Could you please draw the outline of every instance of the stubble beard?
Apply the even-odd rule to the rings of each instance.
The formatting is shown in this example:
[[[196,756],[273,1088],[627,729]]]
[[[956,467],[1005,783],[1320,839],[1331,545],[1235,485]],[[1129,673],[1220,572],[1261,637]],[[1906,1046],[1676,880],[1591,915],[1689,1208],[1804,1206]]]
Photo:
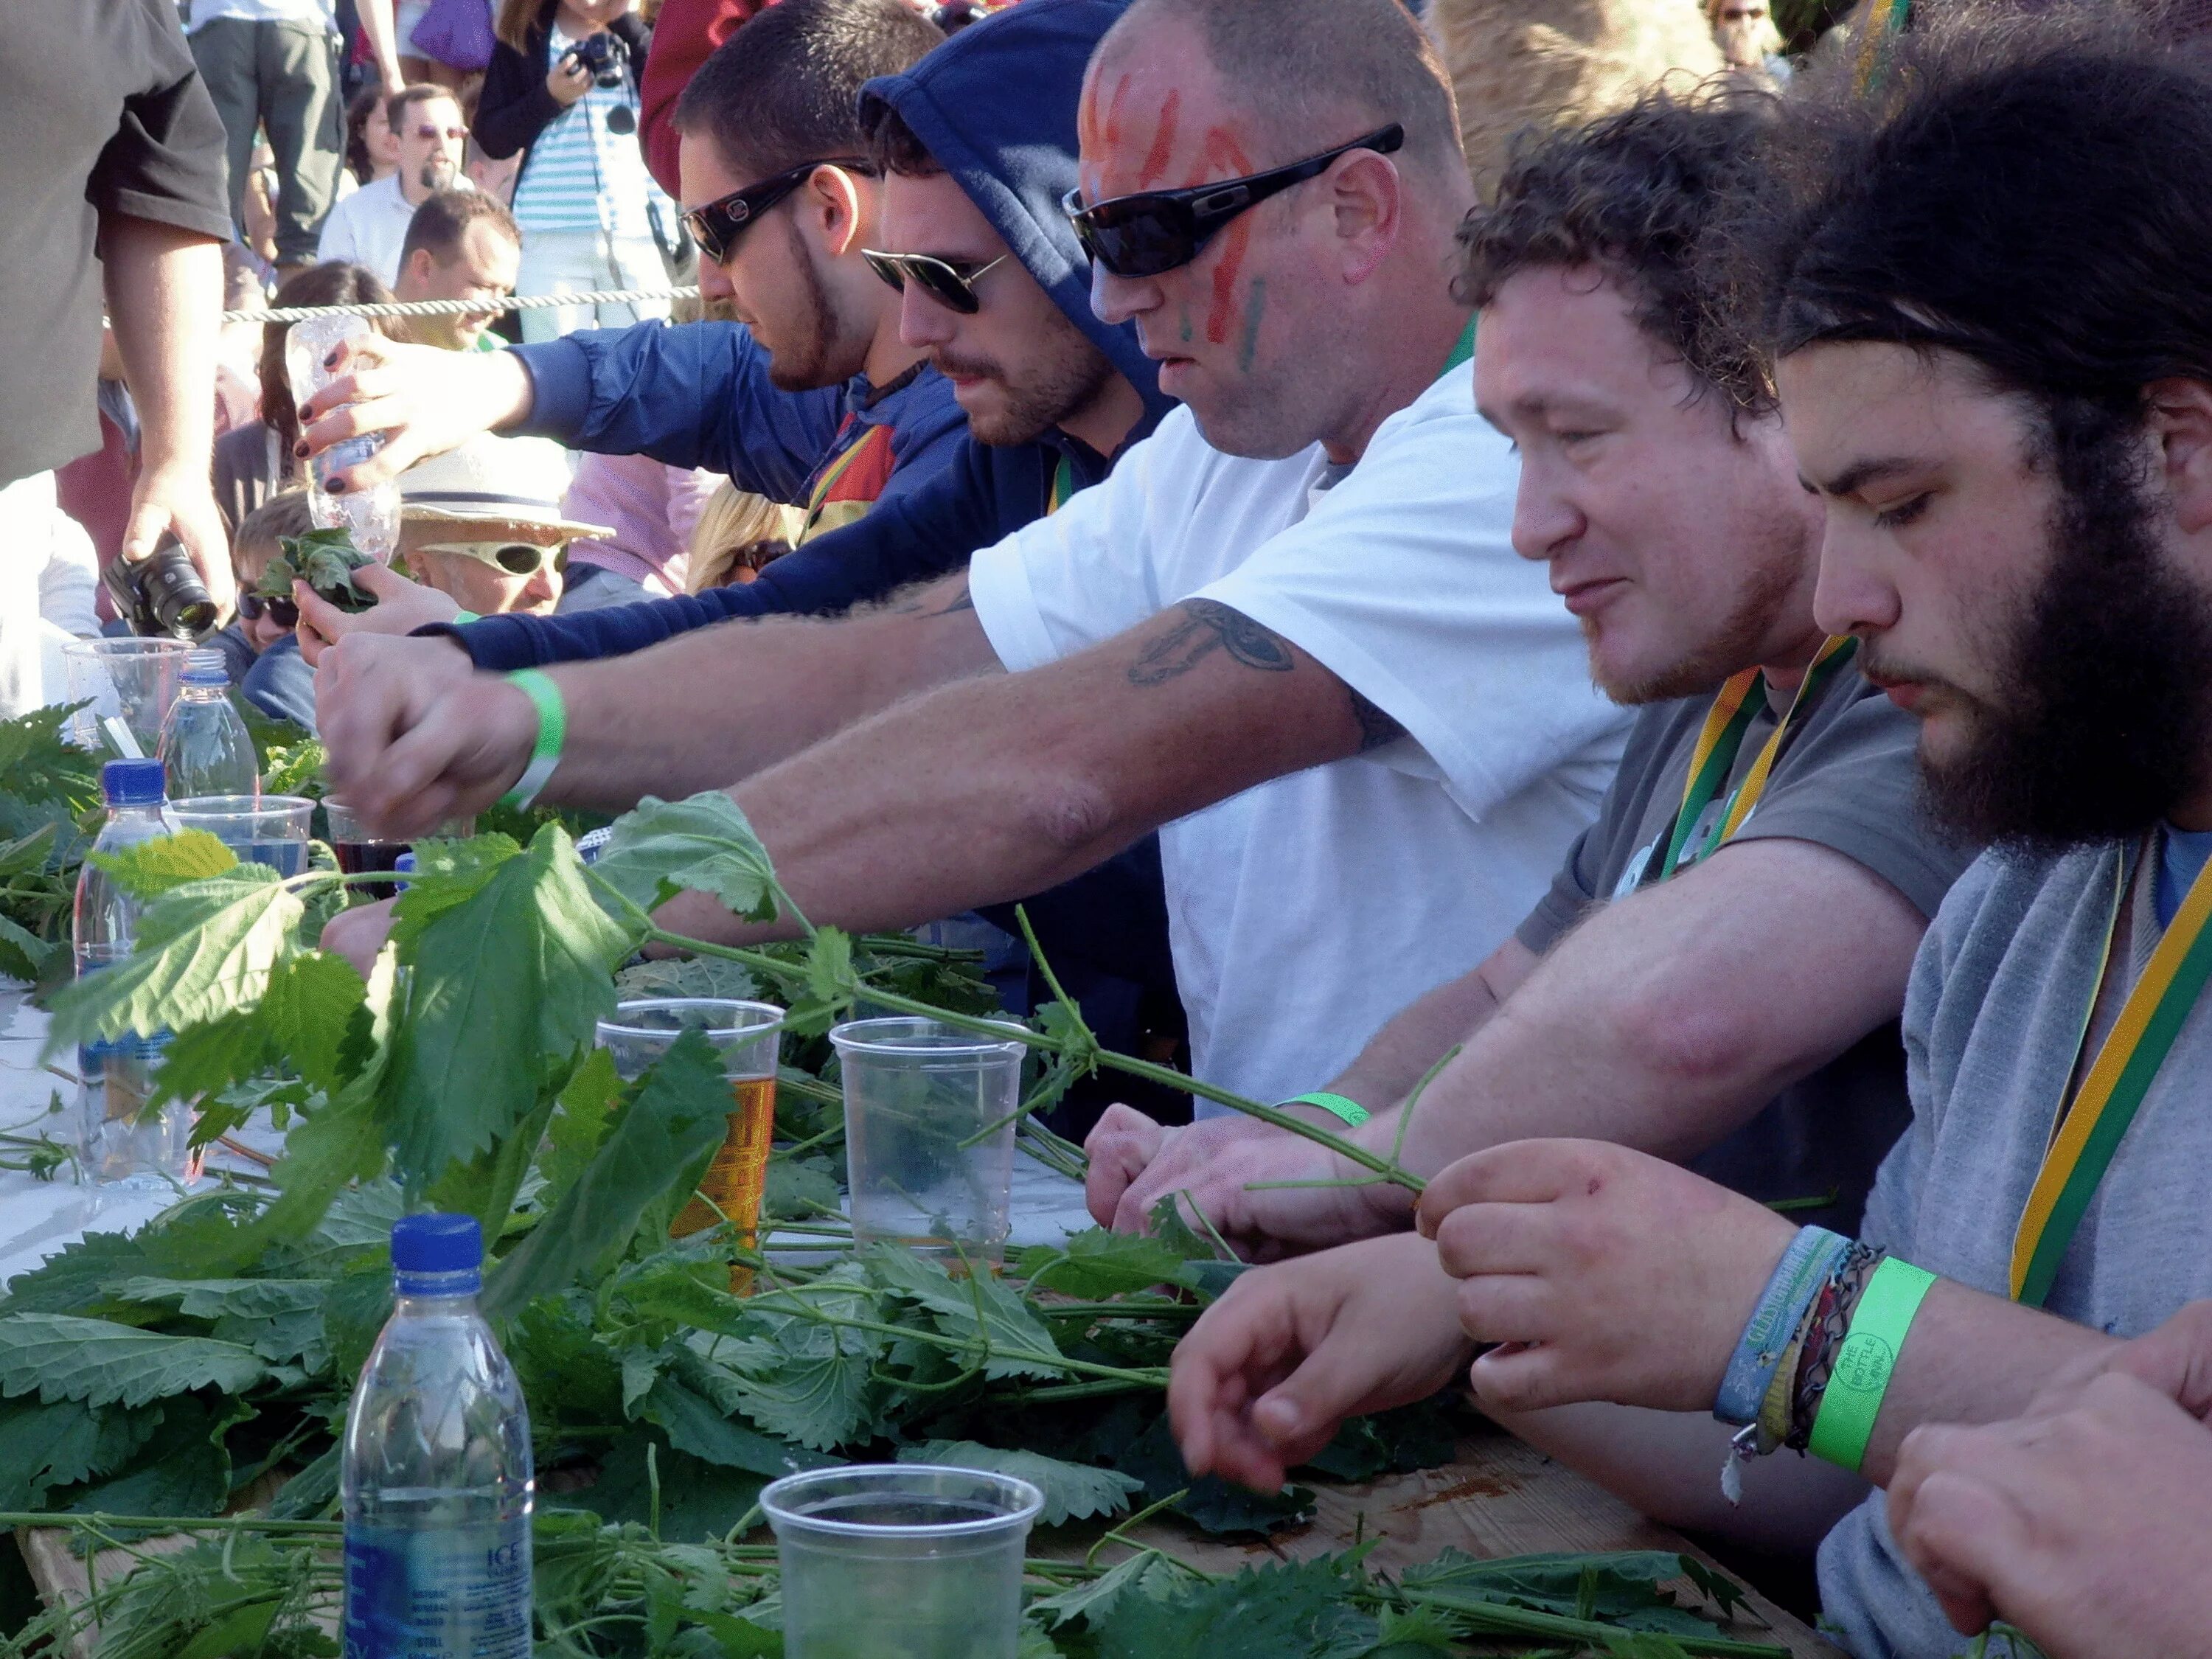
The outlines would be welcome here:
[[[1778,618],[1805,578],[1807,551],[1801,540],[1785,556],[1773,556],[1751,568],[1721,625],[1679,661],[1636,678],[1607,678],[1597,667],[1601,618],[1581,619],[1585,640],[1592,651],[1593,680],[1612,702],[1631,707],[1712,694],[1735,673],[1759,662],[1761,651],[1773,636]]]
[[[942,373],[989,379],[999,386],[1005,401],[1002,409],[969,418],[970,431],[979,442],[994,447],[1012,447],[1036,441],[1046,432],[1079,414],[1100,395],[1115,370],[1102,351],[1072,322],[1054,312],[1056,325],[1024,362],[1021,379],[1014,379],[1001,364],[987,360],[969,360],[939,352],[933,353],[933,364]]]

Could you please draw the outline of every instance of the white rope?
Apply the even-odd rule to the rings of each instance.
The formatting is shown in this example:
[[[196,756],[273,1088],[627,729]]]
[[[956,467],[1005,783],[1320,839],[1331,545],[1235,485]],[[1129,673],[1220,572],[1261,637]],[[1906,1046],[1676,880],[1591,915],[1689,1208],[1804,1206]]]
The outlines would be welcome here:
[[[246,311],[227,311],[222,314],[222,322],[293,323],[333,316],[391,317],[444,315],[626,303],[646,300],[678,300],[698,297],[699,289],[695,286],[653,289],[621,289],[526,296],[512,295],[496,302],[483,300],[430,300],[378,304],[367,303]]]

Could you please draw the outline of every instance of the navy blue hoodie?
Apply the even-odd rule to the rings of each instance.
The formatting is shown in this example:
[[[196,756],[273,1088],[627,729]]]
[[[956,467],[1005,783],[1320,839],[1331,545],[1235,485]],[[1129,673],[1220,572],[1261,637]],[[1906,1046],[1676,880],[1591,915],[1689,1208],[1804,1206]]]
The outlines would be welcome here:
[[[994,225],[1021,264],[1142,396],[1146,412],[1122,447],[1147,434],[1172,404],[1158,389],[1157,366],[1141,352],[1133,325],[1103,324],[1091,310],[1089,267],[1059,201],[1077,183],[1077,112],[1084,72],[1092,51],[1128,0],[1024,0],[963,30],[904,73],[868,82],[861,96],[889,104]],[[627,653],[702,625],[742,616],[836,613],[904,585],[963,568],[969,556],[1044,514],[1058,461],[1066,455],[1078,488],[1100,480],[1113,461],[1054,428],[1034,444],[994,448],[964,438],[942,472],[908,493],[878,502],[863,519],[770,562],[755,582],[687,597],[552,617],[505,616],[430,630],[453,634],[481,669],[497,671]],[[663,410],[669,429],[697,422],[699,402],[719,403],[712,385],[685,385],[683,398]],[[628,428],[633,446],[654,453],[634,424]]]

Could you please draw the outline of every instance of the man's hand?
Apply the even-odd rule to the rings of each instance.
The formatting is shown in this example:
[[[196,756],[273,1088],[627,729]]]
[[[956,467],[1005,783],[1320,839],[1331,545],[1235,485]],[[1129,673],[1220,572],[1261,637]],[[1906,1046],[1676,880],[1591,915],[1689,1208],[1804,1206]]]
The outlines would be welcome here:
[[[1346,1418],[1425,1399],[1451,1381],[1472,1350],[1453,1319],[1454,1285],[1438,1268],[1434,1246],[1419,1237],[1405,1235],[1366,1242],[1243,1273],[1182,1339],[1173,1357],[1169,1401],[1172,1429],[1192,1474],[1216,1474],[1261,1492],[1279,1491],[1288,1471],[1326,1447]]]
[[[325,924],[319,939],[320,948],[345,958],[368,980],[372,975],[376,960],[390,935],[396,899],[387,899],[372,904],[356,905],[339,913]]]
[[[236,592],[228,540],[205,467],[169,466],[143,471],[133,489],[130,513],[121,545],[121,556],[132,563],[149,556],[162,537],[172,531],[192,561],[220,612],[226,616],[234,608]]]
[[[1462,1327],[1476,1340],[1503,1344],[1474,1363],[1471,1378],[1483,1402],[1515,1413],[1591,1400],[1687,1412],[1711,1409],[1729,1355],[1767,1279],[1797,1229],[1771,1210],[1659,1159],[1604,1142],[1551,1139],[1513,1142],[1462,1158],[1430,1182],[1418,1207],[1420,1228],[1436,1239],[1443,1268],[1463,1281],[1456,1298]]]
[[[377,430],[389,434],[376,455],[334,476],[329,485],[333,493],[362,489],[395,477],[420,459],[447,452],[474,436],[523,418],[532,406],[532,385],[520,359],[507,352],[463,353],[365,335],[340,343],[326,362],[336,379],[319,391],[301,411],[304,428],[298,453],[310,457],[345,439]]]
[[[2212,1655],[2212,1578],[2203,1565],[2212,1548],[2212,1431],[2165,1393],[2130,1375],[2110,1371],[2086,1385],[2070,1410],[1980,1427],[1922,1426],[1905,1438],[1888,1492],[1888,1521],[1901,1548],[1936,1591],[1954,1626],[1971,1635],[1999,1617],[2016,1625],[2054,1659],[2202,1659]]]
[[[388,567],[373,563],[360,567],[352,574],[355,582],[374,596],[378,603],[367,611],[348,613],[320,597],[303,580],[295,580],[292,592],[301,617],[297,632],[302,654],[311,666],[319,666],[325,651],[339,640],[357,634],[404,636],[430,623],[450,623],[460,613],[458,603],[442,591],[419,584]]]
[[[447,820],[472,816],[490,805],[521,776],[535,746],[539,717],[529,696],[497,677],[476,673],[465,653],[445,638],[392,638],[354,635],[325,650],[317,671],[318,726],[328,753],[327,771],[331,787],[379,833],[402,840],[430,834]]]
[[[1115,1103],[1103,1115],[1087,1139],[1086,1202],[1095,1220],[1120,1231],[1142,1231],[1161,1198],[1181,1194],[1248,1260],[1260,1261],[1346,1243],[1405,1225],[1407,1214],[1405,1189],[1386,1183],[1250,1190],[1255,1182],[1368,1181],[1371,1173],[1297,1135],[1244,1117],[1215,1118],[1183,1128],[1164,1128],[1131,1107]]]
[[[2025,1414],[2037,1416],[2053,1415],[2080,1405],[2091,1385],[2100,1376],[2115,1373],[2133,1377],[2166,1395],[2191,1415],[2212,1425],[2212,1300],[2190,1303],[2156,1328],[2141,1337],[2084,1354],[2078,1361],[2055,1370]]]

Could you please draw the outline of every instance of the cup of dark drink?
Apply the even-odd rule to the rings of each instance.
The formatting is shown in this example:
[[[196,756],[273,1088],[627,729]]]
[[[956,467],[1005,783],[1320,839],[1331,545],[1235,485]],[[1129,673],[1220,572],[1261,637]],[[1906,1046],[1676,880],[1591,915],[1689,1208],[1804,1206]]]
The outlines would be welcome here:
[[[349,874],[372,874],[396,871],[399,858],[411,850],[412,842],[379,836],[343,802],[328,798],[323,803],[327,820],[329,842],[341,871]],[[402,884],[396,878],[390,881],[370,881],[353,884],[356,899],[377,900],[396,896]],[[467,821],[442,825],[438,834],[444,837],[465,836],[471,832],[472,824]]]

